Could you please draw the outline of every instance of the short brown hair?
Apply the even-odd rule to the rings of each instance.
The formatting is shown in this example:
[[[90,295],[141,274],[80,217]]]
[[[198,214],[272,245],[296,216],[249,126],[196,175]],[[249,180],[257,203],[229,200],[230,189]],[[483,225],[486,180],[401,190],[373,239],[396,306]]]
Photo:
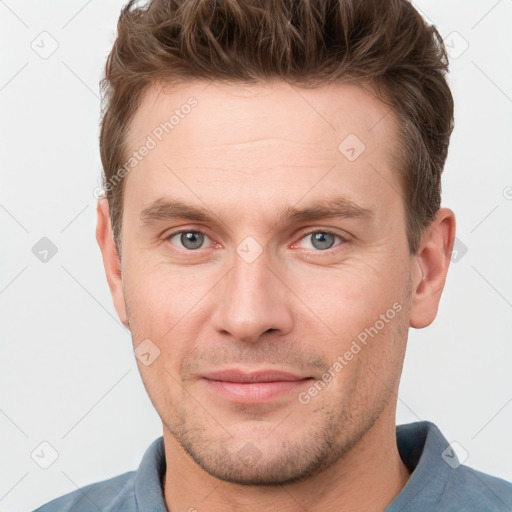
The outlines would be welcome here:
[[[116,174],[126,160],[126,142],[129,125],[148,87],[159,82],[172,84],[198,79],[254,83],[277,77],[298,86],[315,87],[335,81],[350,81],[360,85],[368,84],[381,100],[390,106],[398,121],[400,148],[397,155],[405,205],[407,233],[410,254],[417,254],[421,235],[435,217],[441,203],[441,175],[446,159],[453,126],[453,99],[444,75],[448,70],[448,59],[442,39],[435,27],[427,24],[408,0],[151,0],[148,5],[137,7],[132,0],[121,11],[117,27],[117,37],[106,63],[105,76],[101,82],[104,103],[100,137],[100,152],[104,171],[103,184],[108,201],[116,247],[120,250],[124,181]]]

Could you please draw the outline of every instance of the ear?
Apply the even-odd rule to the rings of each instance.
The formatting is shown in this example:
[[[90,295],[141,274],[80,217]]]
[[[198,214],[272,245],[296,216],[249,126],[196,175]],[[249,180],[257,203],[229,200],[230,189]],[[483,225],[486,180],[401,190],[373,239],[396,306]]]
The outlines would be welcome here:
[[[422,328],[431,324],[436,317],[450,262],[454,243],[456,222],[454,212],[447,208],[440,208],[433,222],[421,237],[420,246],[413,265],[413,281],[412,304],[410,318],[410,326],[416,328]]]
[[[97,216],[96,239],[101,250],[106,276],[113,300],[114,306],[121,321],[128,329],[128,324],[124,296],[121,272],[121,261],[115,244],[112,230],[110,213],[107,199],[104,196],[98,199],[97,210]]]

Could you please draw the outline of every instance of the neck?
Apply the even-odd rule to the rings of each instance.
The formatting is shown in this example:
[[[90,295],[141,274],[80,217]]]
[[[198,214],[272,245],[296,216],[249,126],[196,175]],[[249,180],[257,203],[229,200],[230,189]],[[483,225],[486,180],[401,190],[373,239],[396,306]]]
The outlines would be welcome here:
[[[330,467],[305,481],[276,486],[247,486],[225,482],[211,476],[195,463],[174,439],[168,430],[164,428],[164,439],[167,468],[164,478],[164,498],[168,510],[206,510],[214,512],[265,510],[285,511],[316,510],[324,512],[335,511],[341,512],[357,510],[364,511],[383,511],[404,488],[410,475],[400,457],[396,443],[394,415],[385,412],[351,450]]]

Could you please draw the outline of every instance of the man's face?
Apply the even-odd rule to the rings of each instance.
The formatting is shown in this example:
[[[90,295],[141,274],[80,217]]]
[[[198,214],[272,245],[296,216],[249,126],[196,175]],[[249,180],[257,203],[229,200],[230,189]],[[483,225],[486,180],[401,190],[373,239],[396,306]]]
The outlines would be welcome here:
[[[387,106],[360,87],[339,84],[310,90],[294,88],[279,81],[251,87],[194,82],[173,91],[149,90],[134,117],[128,142],[129,151],[137,150],[151,138],[156,144],[126,177],[122,237],[122,268],[123,298],[135,347],[145,340],[151,357],[161,351],[149,366],[138,360],[143,382],[164,425],[166,440],[179,443],[200,467],[218,478],[239,483],[282,483],[305,477],[336,462],[385,414],[393,414],[409,323],[412,260],[408,250],[402,194],[397,170],[391,167],[397,123]],[[285,378],[267,372],[288,372],[296,376],[295,382],[244,384],[220,383],[237,378],[214,373],[231,370],[246,375],[260,370],[269,381]],[[170,201],[204,211],[207,217],[190,219],[182,210],[175,218],[162,204]],[[337,207],[338,216],[291,215],[291,211]],[[156,129],[177,110],[171,130]],[[196,106],[182,108],[192,96]]]

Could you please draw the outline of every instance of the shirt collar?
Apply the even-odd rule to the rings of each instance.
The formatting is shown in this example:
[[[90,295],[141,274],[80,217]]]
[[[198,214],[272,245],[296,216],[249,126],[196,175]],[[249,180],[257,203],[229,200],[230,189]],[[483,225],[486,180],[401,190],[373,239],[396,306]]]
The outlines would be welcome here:
[[[140,511],[163,512],[167,512],[162,491],[162,483],[166,468],[166,463],[163,436],[154,441],[147,450],[144,455],[136,473],[134,485],[135,489],[135,500],[137,505],[136,510]]]
[[[448,447],[449,444],[436,425],[427,421],[421,421],[402,425],[398,425],[396,429],[397,445],[401,457],[404,463],[412,473],[407,483],[399,494],[385,510],[385,512],[395,512],[406,510],[405,506],[410,506],[411,501],[417,499],[424,489],[428,486],[428,495],[434,502],[442,495],[450,474],[450,464],[454,467],[460,464],[454,451]]]

